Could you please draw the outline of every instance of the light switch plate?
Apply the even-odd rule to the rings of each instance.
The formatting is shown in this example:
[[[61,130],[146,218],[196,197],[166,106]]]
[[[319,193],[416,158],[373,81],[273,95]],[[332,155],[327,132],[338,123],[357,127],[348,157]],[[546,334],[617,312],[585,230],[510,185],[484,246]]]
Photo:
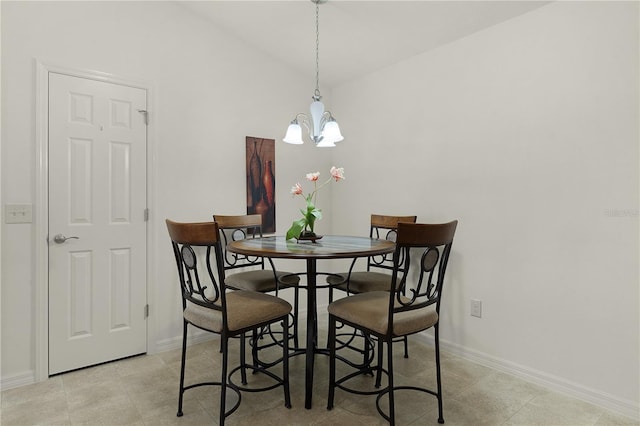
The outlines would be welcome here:
[[[480,318],[482,317],[482,301],[473,299],[471,301],[471,316],[477,317]]]
[[[32,204],[5,204],[5,223],[9,224],[24,223],[32,223]]]

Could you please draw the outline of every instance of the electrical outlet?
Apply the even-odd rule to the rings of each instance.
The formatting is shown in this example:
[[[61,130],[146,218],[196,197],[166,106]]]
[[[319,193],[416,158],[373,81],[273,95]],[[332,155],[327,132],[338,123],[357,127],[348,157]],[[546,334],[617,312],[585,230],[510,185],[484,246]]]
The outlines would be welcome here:
[[[9,224],[20,223],[32,223],[32,204],[5,204],[5,223]]]
[[[471,310],[470,315],[476,317],[481,318],[482,316],[482,301],[473,299],[471,301]]]

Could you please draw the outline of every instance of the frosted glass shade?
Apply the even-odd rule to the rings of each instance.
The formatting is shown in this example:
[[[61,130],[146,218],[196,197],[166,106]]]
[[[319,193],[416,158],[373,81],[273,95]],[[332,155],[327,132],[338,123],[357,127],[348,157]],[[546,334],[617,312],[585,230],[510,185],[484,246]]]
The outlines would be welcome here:
[[[331,140],[326,138],[323,138],[321,141],[316,144],[316,147],[335,147],[334,141]]]
[[[292,144],[303,144],[302,135],[302,131],[301,127],[295,119],[288,127],[287,131],[283,140],[284,142]]]
[[[322,133],[324,140],[328,140],[332,142],[338,142],[343,140],[345,138],[341,134],[338,124],[334,119],[330,119],[325,125]]]

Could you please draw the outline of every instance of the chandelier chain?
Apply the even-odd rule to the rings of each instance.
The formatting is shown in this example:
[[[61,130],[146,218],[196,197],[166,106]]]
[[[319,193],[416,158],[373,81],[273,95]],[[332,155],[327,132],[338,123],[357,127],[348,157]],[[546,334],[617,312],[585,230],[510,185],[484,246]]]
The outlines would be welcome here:
[[[319,82],[319,2],[316,2],[316,82],[315,97],[320,97]]]

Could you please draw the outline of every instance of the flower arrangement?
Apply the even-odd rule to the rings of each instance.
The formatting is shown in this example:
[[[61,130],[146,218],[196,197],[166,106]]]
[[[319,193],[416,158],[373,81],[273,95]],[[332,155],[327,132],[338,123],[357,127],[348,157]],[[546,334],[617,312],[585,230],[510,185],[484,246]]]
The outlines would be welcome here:
[[[306,173],[306,180],[313,182],[314,186],[314,190],[305,196],[302,187],[299,182],[290,189],[293,196],[300,195],[306,200],[306,210],[301,209],[302,218],[293,222],[291,228],[287,231],[286,236],[287,240],[294,238],[307,237],[315,238],[314,227],[315,221],[322,218],[322,211],[316,207],[315,202],[316,195],[319,190],[333,180],[338,181],[345,179],[343,168],[336,168],[335,166],[330,169],[331,176],[323,183],[318,186],[318,181],[320,176],[320,172]]]

